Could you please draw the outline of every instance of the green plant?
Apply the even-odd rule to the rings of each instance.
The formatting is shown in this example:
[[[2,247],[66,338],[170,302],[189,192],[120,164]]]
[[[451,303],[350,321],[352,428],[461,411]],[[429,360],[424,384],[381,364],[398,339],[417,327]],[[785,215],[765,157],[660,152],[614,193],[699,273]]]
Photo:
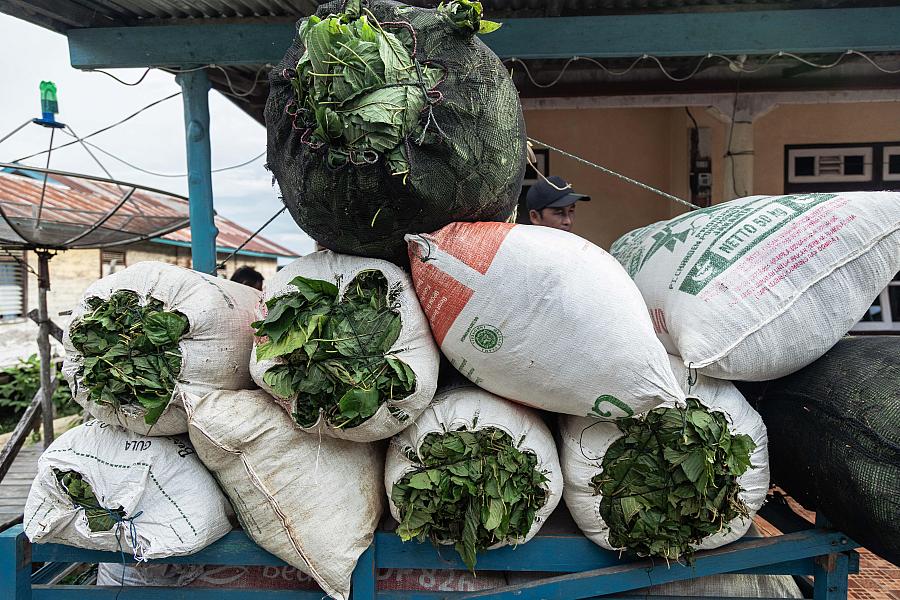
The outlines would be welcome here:
[[[59,484],[73,502],[75,506],[84,510],[89,527],[92,532],[105,531],[111,530],[125,515],[124,509],[120,506],[114,509],[110,509],[102,506],[96,496],[90,484],[84,480],[82,475],[75,471],[64,471],[54,468],[53,471]]]
[[[668,559],[691,558],[691,545],[699,543],[703,538],[727,528],[733,518],[748,515],[747,508],[739,498],[740,487],[736,479],[751,467],[750,456],[756,445],[748,435],[731,433],[723,413],[706,410],[697,400],[690,398],[685,408],[658,408],[647,413],[645,417],[620,419],[617,424],[623,435],[611,444],[601,462],[602,472],[591,479],[594,492],[601,495],[600,516],[610,528],[609,540],[613,546],[626,548],[642,556],[658,556]]]
[[[294,418],[300,426],[311,427],[323,416],[330,425],[340,428],[357,426],[373,415],[384,402],[406,398],[415,388],[415,374],[404,362],[387,354],[398,338],[402,327],[401,316],[391,307],[397,294],[390,292],[384,274],[370,270],[358,273],[341,298],[337,286],[326,281],[296,277],[290,283],[299,291],[271,299],[266,304],[268,311],[266,318],[253,324],[257,336],[268,338],[256,347],[256,360],[280,358],[285,362],[268,369],[262,377],[278,396],[289,398],[296,396]]]
[[[93,296],[87,300],[90,311],[73,324],[70,330],[70,338],[73,345],[85,358],[78,374],[92,401],[116,407],[137,403],[145,409],[145,422],[152,425],[156,422],[170,401],[182,364],[179,341],[189,328],[188,319],[180,313],[165,310],[163,302],[149,297],[143,305],[137,294],[129,289],[113,293],[107,301]]]
[[[418,456],[410,455],[418,467],[395,483],[391,491],[391,499],[400,512],[400,523],[396,533],[405,541],[415,538],[421,541],[428,539],[435,543],[452,542],[468,567],[474,571],[477,552],[501,541],[525,537],[532,526],[536,513],[547,501],[546,476],[537,469],[537,458],[533,452],[518,449],[510,435],[498,429],[489,427],[476,431],[459,430],[441,434],[429,433],[421,444]]]
[[[25,411],[30,405],[35,395],[40,388],[40,362],[37,355],[32,354],[28,359],[20,359],[16,365],[0,369],[0,405],[0,433],[13,429]],[[59,365],[55,363],[54,368],[58,384],[52,398],[56,411],[56,416],[65,416],[77,413],[81,408],[73,402],[66,380],[62,378]]]
[[[481,2],[470,0],[453,0],[447,3],[441,2],[437,9],[439,13],[445,15],[456,26],[461,30],[468,33],[473,33],[486,34],[495,31],[501,27],[500,23],[483,19],[483,10]]]

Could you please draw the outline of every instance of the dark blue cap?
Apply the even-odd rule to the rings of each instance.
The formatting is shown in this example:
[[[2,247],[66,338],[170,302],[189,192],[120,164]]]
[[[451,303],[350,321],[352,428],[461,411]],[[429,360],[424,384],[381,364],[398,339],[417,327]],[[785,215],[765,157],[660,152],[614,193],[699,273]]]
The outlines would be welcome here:
[[[579,201],[589,201],[591,197],[581,194],[574,193],[570,184],[558,176],[550,176],[546,180],[542,178],[529,188],[526,197],[528,210],[541,210],[545,208],[559,208],[569,206]]]

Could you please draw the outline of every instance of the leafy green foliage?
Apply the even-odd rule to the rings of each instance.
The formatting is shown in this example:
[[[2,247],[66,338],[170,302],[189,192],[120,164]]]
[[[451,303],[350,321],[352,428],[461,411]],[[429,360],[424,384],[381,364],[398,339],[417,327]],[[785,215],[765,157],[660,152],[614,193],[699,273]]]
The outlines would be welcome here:
[[[12,430],[18,422],[21,416],[30,405],[35,395],[40,388],[40,362],[37,356],[33,354],[27,359],[20,359],[16,365],[0,369],[0,433]],[[70,415],[78,412],[80,408],[72,399],[66,380],[61,377],[59,365],[54,365],[58,384],[52,398],[57,417]]]
[[[624,435],[611,444],[602,461],[602,472],[591,479],[594,492],[601,495],[600,515],[610,528],[610,542],[617,547],[624,547],[640,555],[677,559],[682,556],[692,557],[691,544],[697,544],[705,537],[727,528],[727,523],[738,516],[748,516],[747,508],[739,498],[740,487],[736,479],[751,467],[750,456],[756,444],[745,434],[731,435],[723,413],[707,411],[696,399],[688,399],[687,408],[659,408],[651,411],[643,418],[622,418],[616,423]]]
[[[79,373],[82,382],[88,389],[90,399],[96,403],[115,406],[138,403],[146,410],[145,422],[152,425],[156,422],[170,401],[183,362],[178,343],[189,327],[188,319],[180,313],[165,310],[162,302],[150,297],[143,306],[136,292],[124,290],[115,293],[106,301],[95,297],[88,300],[89,311],[69,329],[71,342],[85,358]]]
[[[253,323],[257,335],[269,338],[256,347],[256,360],[282,358],[285,362],[267,370],[262,377],[278,396],[289,398],[296,396],[294,419],[303,427],[314,426],[321,414],[331,426],[339,428],[356,427],[373,415],[383,403],[407,397],[415,388],[415,374],[404,362],[387,354],[399,337],[402,325],[401,316],[390,307],[396,294],[389,293],[387,281],[379,270],[360,271],[340,299],[337,286],[326,281],[296,277],[290,283],[299,291],[267,301],[268,314],[264,320]]]
[[[361,9],[358,2],[349,2],[344,12],[323,18],[311,16],[301,24],[298,34],[306,50],[296,66],[296,76],[292,80],[297,102],[297,122],[312,130],[311,142],[328,145],[328,163],[335,168],[349,162],[360,164],[384,156],[393,175],[405,175],[410,171],[404,140],[409,136],[422,134],[421,115],[429,100],[426,93],[437,85],[443,74],[440,68],[419,62],[410,54],[414,44],[410,30],[404,27],[393,26],[390,31],[381,25],[370,11]]]
[[[445,433],[428,433],[419,450],[420,457],[411,456],[418,464],[418,468],[393,485],[390,497],[400,512],[401,520],[397,533],[405,541],[415,538],[422,542],[429,538],[435,543],[452,542],[468,567],[474,571],[477,552],[503,540],[524,537],[532,526],[536,512],[547,502],[546,476],[537,469],[537,458],[533,452],[519,450],[507,433],[495,428],[486,428],[473,432],[462,430]]]
[[[481,2],[470,0],[453,0],[447,3],[441,2],[438,7],[438,12],[446,16],[457,27],[463,32],[473,34],[473,33],[486,34],[495,31],[501,27],[501,23],[482,19],[483,11]]]
[[[80,473],[73,471],[64,471],[54,468],[53,471],[59,483],[77,507],[84,509],[89,528],[92,532],[109,531],[115,526],[117,522],[125,517],[125,510],[120,506],[115,509],[109,509],[101,505],[89,483],[85,481]]]

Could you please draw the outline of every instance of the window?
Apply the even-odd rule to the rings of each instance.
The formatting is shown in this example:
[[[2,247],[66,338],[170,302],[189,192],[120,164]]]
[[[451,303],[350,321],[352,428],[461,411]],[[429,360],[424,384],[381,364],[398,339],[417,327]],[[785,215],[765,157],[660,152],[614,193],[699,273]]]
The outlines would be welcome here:
[[[23,317],[25,312],[25,296],[26,272],[24,264],[24,251],[3,251],[0,255],[0,322]]]
[[[101,259],[101,271],[100,276],[103,277],[122,270],[127,267],[126,260],[126,251],[108,250],[103,249],[100,253]]]
[[[797,148],[788,150],[788,182],[793,183],[846,182],[864,182],[871,181],[873,177],[873,147],[828,148]]]
[[[785,146],[785,193],[895,190],[900,191],[900,141],[872,143]],[[853,328],[852,332],[900,332],[900,272],[888,286],[883,290],[864,316]]]

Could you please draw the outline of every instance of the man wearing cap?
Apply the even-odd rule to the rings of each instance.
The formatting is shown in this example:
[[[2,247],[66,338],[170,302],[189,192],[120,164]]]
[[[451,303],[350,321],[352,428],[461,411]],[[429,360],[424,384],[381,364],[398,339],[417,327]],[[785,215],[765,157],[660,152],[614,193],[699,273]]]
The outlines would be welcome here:
[[[590,197],[573,192],[571,185],[559,176],[551,176],[547,179],[542,178],[527,191],[526,199],[530,221],[534,225],[551,227],[567,231],[571,231],[574,219],[576,203],[580,201],[589,201]]]

